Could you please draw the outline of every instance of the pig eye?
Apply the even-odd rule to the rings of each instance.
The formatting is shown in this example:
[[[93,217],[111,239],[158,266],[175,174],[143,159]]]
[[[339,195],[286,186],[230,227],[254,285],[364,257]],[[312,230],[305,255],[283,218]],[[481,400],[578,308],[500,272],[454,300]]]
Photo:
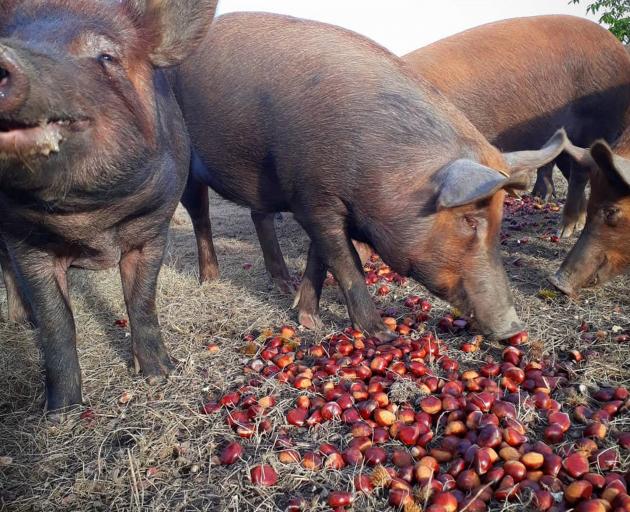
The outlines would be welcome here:
[[[97,58],[97,60],[100,64],[105,66],[112,63],[116,61],[115,57],[110,54],[106,53],[101,53]]]
[[[470,229],[474,230],[472,231],[477,231],[478,225],[478,219],[472,216],[466,215],[465,214],[464,218],[466,222]]]
[[[611,207],[612,208],[607,208],[603,210],[605,222],[610,226],[616,226],[621,216],[621,212],[619,208]]]

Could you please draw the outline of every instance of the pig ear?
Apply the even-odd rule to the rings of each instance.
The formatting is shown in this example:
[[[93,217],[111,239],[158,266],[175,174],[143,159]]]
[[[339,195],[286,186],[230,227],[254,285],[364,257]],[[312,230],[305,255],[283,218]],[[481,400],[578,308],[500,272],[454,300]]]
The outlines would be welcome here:
[[[564,129],[560,129],[554,134],[540,150],[524,151],[505,153],[503,155],[509,168],[512,173],[528,170],[535,170],[554,160],[562,153],[569,141]]]
[[[616,182],[621,179],[626,186],[630,187],[630,160],[614,154],[608,144],[604,141],[597,141],[592,146],[590,150],[590,155],[593,160],[602,171],[611,181]]]
[[[477,202],[490,197],[503,188],[508,183],[509,178],[495,170],[472,160],[462,159],[455,161],[441,169],[436,177],[440,182],[437,203],[437,209],[453,208]]]
[[[149,50],[149,58],[155,67],[167,67],[177,65],[195,50],[206,34],[214,16],[218,0],[126,0],[132,10],[139,14],[139,23],[147,35]]]

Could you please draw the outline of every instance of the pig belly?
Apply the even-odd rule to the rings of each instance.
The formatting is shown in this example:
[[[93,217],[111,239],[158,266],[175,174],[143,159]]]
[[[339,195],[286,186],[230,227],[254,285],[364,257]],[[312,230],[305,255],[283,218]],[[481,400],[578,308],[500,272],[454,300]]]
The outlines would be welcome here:
[[[117,247],[112,247],[107,249],[98,251],[89,255],[83,255],[73,260],[71,264],[72,267],[90,270],[102,270],[114,267],[119,264],[121,257],[121,250]]]

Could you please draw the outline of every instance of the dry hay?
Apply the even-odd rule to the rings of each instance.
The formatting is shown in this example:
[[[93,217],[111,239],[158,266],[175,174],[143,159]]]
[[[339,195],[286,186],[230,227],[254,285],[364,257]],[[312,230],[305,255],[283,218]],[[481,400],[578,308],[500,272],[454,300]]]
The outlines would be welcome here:
[[[278,464],[273,447],[274,436],[257,436],[246,443],[245,462],[228,467],[216,465],[218,449],[236,436],[224,422],[198,413],[203,402],[243,383],[242,334],[295,321],[290,299],[272,291],[248,212],[213,196],[211,211],[222,276],[220,281],[202,286],[197,285],[195,244],[189,220],[181,208],[175,217],[166,262],[161,274],[158,293],[160,317],[167,346],[179,363],[177,373],[165,384],[152,387],[131,372],[128,331],[115,325],[115,320],[126,317],[118,273],[71,271],[71,285],[83,379],[84,399],[95,415],[93,421],[79,419],[79,411],[61,426],[50,424],[42,414],[43,391],[38,352],[30,331],[0,323],[0,509],[21,511],[34,510],[201,510],[260,511],[283,510],[291,496],[305,496],[311,510],[326,510],[325,500],[329,490],[352,489],[352,470],[314,472]],[[630,328],[629,280],[626,276],[603,288],[586,291],[578,303],[562,297],[541,300],[537,294],[547,287],[545,276],[555,270],[575,239],[558,243],[537,238],[548,228],[531,225],[513,235],[504,250],[505,263],[513,285],[518,313],[528,325],[536,351],[572,368],[574,380],[566,396],[567,405],[589,400],[584,392],[598,384],[630,385],[630,343],[620,344],[613,340],[613,328]],[[306,346],[347,325],[346,312],[335,288],[326,288],[322,302],[325,333],[299,333]],[[287,214],[279,227],[280,240],[290,268],[299,273],[305,264],[306,237]],[[301,451],[347,438],[347,428],[330,424],[299,433],[297,448]],[[270,489],[255,488],[249,483],[247,463],[262,461],[272,464],[279,471],[279,485]],[[283,417],[299,392],[271,381],[264,391],[280,398],[271,416],[275,430],[285,424]],[[473,335],[445,336],[452,355],[465,366],[478,364],[488,352],[496,354],[499,344],[485,343],[480,353],[464,354],[457,347]],[[410,293],[427,294],[421,287],[413,283],[406,287],[392,286],[392,294],[376,299],[382,307],[402,307],[402,299]],[[382,494],[358,498],[355,510],[387,510]],[[584,342],[577,329],[583,320],[604,333],[600,340]],[[450,308],[444,303],[435,299],[429,329]],[[591,351],[585,363],[571,364],[567,350]],[[612,428],[630,429],[628,416],[615,419]],[[496,509],[524,510],[525,504],[504,504]],[[217,342],[221,351],[211,355],[206,348],[207,342]],[[630,468],[629,453],[622,453],[623,469]],[[542,426],[532,417],[533,432],[539,433]],[[516,238],[530,238],[527,244],[518,244]],[[526,220],[542,223],[540,215]],[[551,220],[554,227],[560,216],[556,213]],[[400,394],[411,392],[402,385]]]

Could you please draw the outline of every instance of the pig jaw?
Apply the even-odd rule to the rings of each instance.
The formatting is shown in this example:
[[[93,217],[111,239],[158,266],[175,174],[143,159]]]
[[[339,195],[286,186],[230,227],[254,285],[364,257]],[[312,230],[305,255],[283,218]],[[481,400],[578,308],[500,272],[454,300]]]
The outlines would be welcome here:
[[[577,298],[581,289],[596,286],[607,281],[619,273],[615,271],[604,251],[597,248],[588,232],[583,232],[580,238],[560,267],[556,274],[548,278],[549,282],[556,288],[571,298]]]
[[[467,296],[466,301],[475,323],[481,332],[490,337],[499,340],[507,339],[522,331],[524,327],[518,316],[514,307],[512,295],[507,283],[507,279],[502,270],[493,273],[502,275],[486,275],[485,283],[479,282],[477,274],[472,278],[472,286],[463,285]]]
[[[512,296],[503,267],[497,262],[499,266],[495,268],[490,265],[484,269],[466,269],[463,274],[450,285],[431,279],[426,269],[430,265],[425,265],[425,270],[412,271],[412,277],[426,286],[433,293],[439,296],[464,312],[471,315],[477,328],[484,334],[495,339],[504,340],[525,329],[514,308]],[[439,269],[432,269],[431,274],[435,275],[440,274]]]

